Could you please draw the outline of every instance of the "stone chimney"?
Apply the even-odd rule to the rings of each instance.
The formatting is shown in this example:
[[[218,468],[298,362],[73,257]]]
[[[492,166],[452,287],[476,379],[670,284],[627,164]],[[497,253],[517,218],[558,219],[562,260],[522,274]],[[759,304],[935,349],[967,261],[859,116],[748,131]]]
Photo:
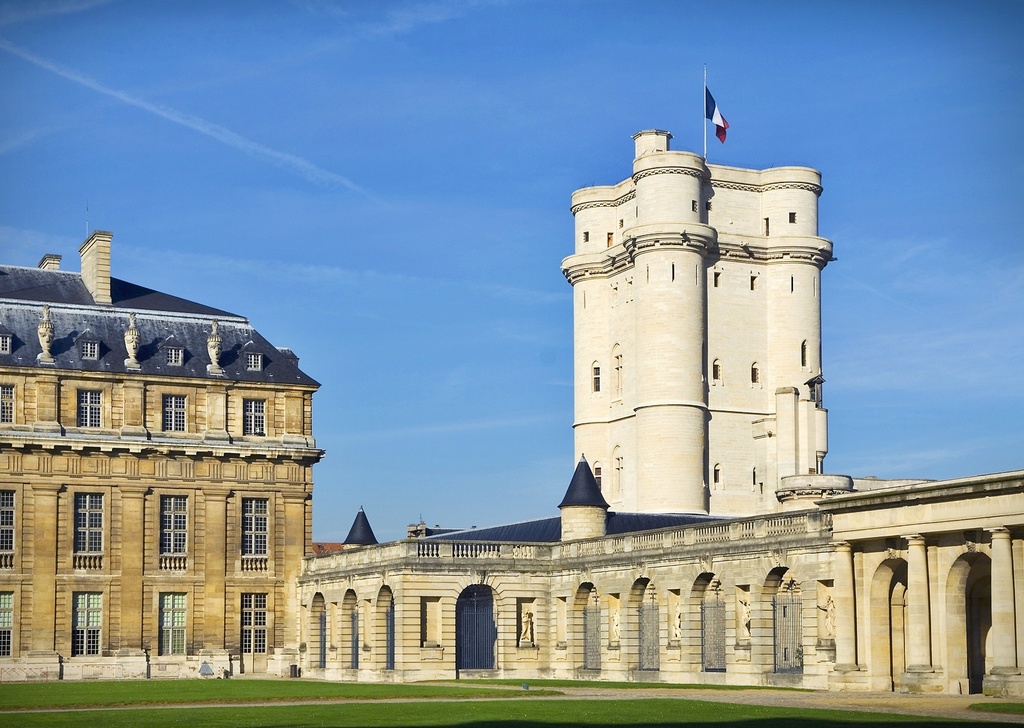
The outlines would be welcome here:
[[[110,253],[112,233],[103,231],[94,231],[82,245],[79,250],[81,257],[81,271],[82,279],[96,304],[112,304],[110,284]]]
[[[38,263],[38,268],[44,270],[59,270],[62,256],[56,254],[46,253]]]

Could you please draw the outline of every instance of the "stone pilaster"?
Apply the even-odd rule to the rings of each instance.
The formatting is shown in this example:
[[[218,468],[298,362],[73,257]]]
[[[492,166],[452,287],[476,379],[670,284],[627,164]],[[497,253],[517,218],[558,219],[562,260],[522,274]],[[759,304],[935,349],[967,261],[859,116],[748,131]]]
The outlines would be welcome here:
[[[906,537],[908,544],[908,672],[932,672],[929,585],[925,539],[919,535],[911,535]]]
[[[1014,675],[1021,674],[1016,659],[1016,633],[1012,554],[1010,533],[1004,528],[990,530],[992,555],[991,572],[991,600],[993,664],[991,671],[994,675]]]
[[[225,589],[226,567],[228,557],[226,540],[227,516],[227,503],[232,491],[204,491],[203,502],[205,507],[204,594],[204,648],[213,650],[225,648]]]
[[[36,418],[31,429],[36,432],[61,432],[62,428],[60,423],[59,410],[60,385],[57,375],[39,374],[34,381],[35,391]]]
[[[858,670],[856,649],[857,641],[857,627],[855,609],[855,589],[852,545],[846,542],[837,542],[835,546],[835,583],[836,628],[835,632],[836,658],[835,671],[840,672],[849,672]]]
[[[33,526],[34,535],[33,544],[32,595],[31,650],[46,653],[55,650],[56,569],[57,561],[58,494],[62,486],[54,481],[32,484],[35,518]]]
[[[206,407],[207,427],[202,437],[207,441],[230,441],[230,437],[227,431],[227,388],[223,386],[212,385],[207,388],[206,397]]]
[[[142,381],[130,380],[122,384],[123,399],[124,403],[123,407],[122,424],[120,431],[121,436],[128,437],[137,437],[148,438],[149,433],[145,425],[144,415],[145,411],[145,385]]]
[[[141,650],[143,645],[143,591],[145,528],[146,524],[145,503],[146,488],[137,486],[122,486],[120,490],[121,504],[121,567],[120,582],[121,598],[120,621],[120,646],[124,652],[123,656],[133,656],[132,650]]]

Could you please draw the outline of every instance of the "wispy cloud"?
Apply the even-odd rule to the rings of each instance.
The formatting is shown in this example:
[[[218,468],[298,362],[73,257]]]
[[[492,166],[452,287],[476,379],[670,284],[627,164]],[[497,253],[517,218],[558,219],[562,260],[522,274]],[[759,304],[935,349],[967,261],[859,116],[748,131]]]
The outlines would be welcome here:
[[[116,89],[111,88],[77,71],[63,66],[29,52],[1,38],[0,48],[32,64],[89,89],[209,137],[227,146],[264,160],[298,174],[311,182],[329,187],[342,187],[366,195],[365,191],[346,177],[322,168],[299,156],[273,149],[244,137],[220,125],[166,106],[152,103]]]
[[[504,418],[463,422],[433,423],[414,426],[372,431],[359,430],[342,433],[346,441],[360,440],[373,440],[386,438],[428,436],[501,429],[523,428],[562,419],[562,415],[559,413],[546,416],[536,416],[516,418]]]
[[[0,27],[4,27],[51,17],[78,13],[97,7],[110,4],[118,0],[36,0],[36,2],[30,3],[11,4],[0,7]]]

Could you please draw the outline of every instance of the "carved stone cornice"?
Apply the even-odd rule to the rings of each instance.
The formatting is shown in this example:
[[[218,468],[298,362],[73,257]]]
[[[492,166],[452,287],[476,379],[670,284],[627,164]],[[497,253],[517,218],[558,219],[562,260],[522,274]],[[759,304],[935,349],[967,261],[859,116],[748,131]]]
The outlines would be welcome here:
[[[579,211],[596,208],[614,208],[634,199],[636,195],[636,190],[631,190],[623,195],[613,200],[599,200],[581,203],[574,205],[570,208],[571,214],[575,216]]]
[[[634,174],[632,177],[634,184],[650,176],[665,174],[680,174],[694,177],[703,181],[707,179],[706,173],[702,170],[690,167],[674,166],[672,167],[657,167],[645,170]]]
[[[722,181],[711,178],[710,183],[713,188],[760,193],[764,192],[791,189],[808,191],[814,193],[817,197],[822,193],[823,189],[820,185],[810,183],[798,182],[778,182],[761,185]]]

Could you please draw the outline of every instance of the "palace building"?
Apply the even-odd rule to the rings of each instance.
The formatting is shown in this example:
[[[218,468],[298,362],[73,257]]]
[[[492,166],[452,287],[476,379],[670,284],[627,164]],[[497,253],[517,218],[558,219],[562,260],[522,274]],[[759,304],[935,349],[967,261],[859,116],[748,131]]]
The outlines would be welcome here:
[[[295,584],[304,556],[311,554],[312,467],[322,456],[311,433],[312,396],[319,385],[299,369],[297,356],[287,349],[274,347],[242,317],[111,277],[111,233],[94,232],[81,247],[81,273],[60,270],[60,256],[46,254],[36,269],[0,265],[0,680],[169,677],[277,670],[275,649],[294,642]]]
[[[460,677],[581,678],[745,685],[783,685],[819,689],[1024,694],[1024,471],[938,482],[862,480],[824,471],[828,446],[821,352],[821,271],[832,259],[832,243],[818,235],[819,172],[801,166],[756,170],[709,165],[698,155],[671,150],[667,131],[637,133],[632,174],[617,185],[585,188],[574,193],[575,251],[562,264],[574,296],[575,449],[578,463],[555,517],[464,531],[411,526],[407,540],[378,545],[361,511],[343,551],[308,557],[298,580],[299,658],[304,675],[339,680],[419,680]]]
[[[0,267],[0,679],[207,676],[253,671],[335,680],[404,681],[465,677],[562,678],[1024,696],[1024,470],[937,482],[864,479],[826,472],[828,444],[821,345],[821,273],[832,258],[832,243],[818,232],[819,172],[802,166],[754,170],[707,164],[699,155],[671,149],[667,131],[637,133],[632,171],[621,183],[574,192],[575,244],[562,265],[574,305],[575,466],[565,491],[536,507],[558,515],[470,530],[410,525],[407,539],[380,544],[361,508],[343,545],[314,543],[310,532],[312,467],[322,456],[311,433],[311,401],[318,384],[300,371],[294,353],[270,345],[242,317],[110,278],[110,234],[94,233],[82,247],[81,274],[60,271],[58,256],[46,255],[37,269]]]

